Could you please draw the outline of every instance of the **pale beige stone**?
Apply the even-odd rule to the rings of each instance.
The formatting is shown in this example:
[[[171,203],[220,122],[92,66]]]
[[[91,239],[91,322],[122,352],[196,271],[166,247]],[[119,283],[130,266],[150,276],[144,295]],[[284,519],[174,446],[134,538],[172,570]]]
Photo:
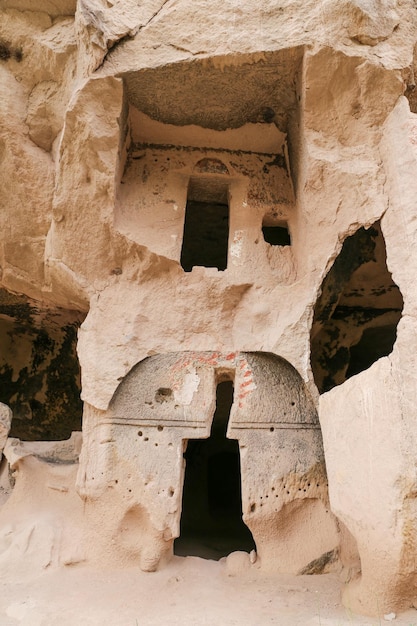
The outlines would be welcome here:
[[[81,433],[74,433],[69,440],[56,442],[21,442],[16,439],[9,439],[4,453],[14,474],[15,486],[2,508],[2,521],[0,533],[1,555],[1,568],[10,580],[30,582],[34,580],[43,569],[76,563],[85,560],[85,551],[83,525],[82,504],[74,489],[75,475],[78,468],[78,457],[81,444]],[[22,569],[21,564],[22,560],[31,566]]]
[[[213,415],[217,371],[235,372],[235,390],[227,436],[240,442],[243,520],[252,532],[257,550],[257,566],[264,570],[299,571],[324,554],[338,547],[339,539],[336,525],[328,507],[326,477],[317,415],[300,377],[288,363],[271,355],[253,354],[185,353],[151,357],[136,367],[121,384],[107,412],[87,411],[84,416],[84,425],[88,433],[82,453],[77,489],[85,500],[93,527],[99,524],[103,546],[110,543],[110,537],[116,533],[115,522],[133,533],[133,519],[137,518],[136,531],[129,545],[131,559],[139,549],[142,569],[153,570],[172,548],[172,540],[179,535],[182,487],[187,468],[182,458],[184,440],[209,437]],[[105,530],[99,503],[119,501],[117,516],[109,520],[111,525]],[[111,559],[127,558],[116,543]],[[274,416],[274,406],[281,406],[280,415]],[[276,449],[281,450],[278,458],[273,454]],[[113,459],[118,459],[116,473]]]
[[[417,546],[416,405],[416,268],[417,126],[413,95],[417,16],[412,0],[241,1],[134,0],[40,0],[4,0],[0,17],[0,287],[1,389],[8,389],[0,409],[0,452],[6,450],[0,469],[0,571],[14,581],[32,582],[42,570],[86,563],[97,569],[136,566],[147,572],[179,567],[172,545],[182,533],[186,474],[194,462],[190,451],[208,438],[215,420],[217,386],[226,380],[235,387],[220,455],[233,439],[239,444],[242,525],[251,531],[257,552],[232,549],[223,567],[233,580],[254,575],[340,573],[344,604],[353,611],[383,618],[410,608],[415,598]],[[77,347],[82,376],[83,430],[66,442],[20,441],[13,433],[25,416],[6,405],[27,408],[27,419],[50,440],[49,419],[38,406],[50,389],[39,382],[42,362],[63,382],[59,407],[79,393],[67,362],[54,359],[67,338],[60,319],[79,329]],[[229,211],[223,263],[184,261],[185,223],[191,203],[221,205]],[[359,268],[327,285],[324,281],[351,236],[374,229],[376,246]],[[353,352],[366,338],[361,359],[385,331],[394,333],[391,347],[357,372],[352,368]],[[6,619],[42,619],[34,605],[7,603]],[[265,228],[281,226],[291,239],[285,246],[268,243]],[[194,491],[196,502],[210,497],[208,486]],[[208,447],[199,460],[208,467],[212,452]],[[322,623],[342,623],[339,618],[322,616]]]
[[[12,413],[10,409],[6,404],[0,403],[0,454],[2,454],[3,450],[5,446],[10,429],[12,417]],[[1,455],[0,459],[1,461]]]

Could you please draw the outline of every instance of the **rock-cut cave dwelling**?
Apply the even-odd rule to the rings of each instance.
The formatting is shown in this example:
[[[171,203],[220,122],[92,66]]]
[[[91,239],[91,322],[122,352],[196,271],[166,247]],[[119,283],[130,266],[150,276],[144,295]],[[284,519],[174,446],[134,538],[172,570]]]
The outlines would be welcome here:
[[[357,615],[417,622],[417,462],[417,105],[414,76],[417,41],[417,7],[412,0],[380,0],[223,2],[66,0],[4,0],[0,9],[0,200],[0,577],[6,591],[0,606],[0,624],[56,624],[50,615],[13,600],[12,585],[31,586],[38,577],[86,571],[136,572],[147,589],[155,576],[203,561],[239,586],[241,578],[256,586],[262,580],[333,581],[335,602]],[[274,616],[241,623],[295,626],[304,622]],[[120,624],[82,616],[62,624]],[[236,623],[198,621],[184,613],[181,624]],[[330,616],[326,624],[343,624]]]

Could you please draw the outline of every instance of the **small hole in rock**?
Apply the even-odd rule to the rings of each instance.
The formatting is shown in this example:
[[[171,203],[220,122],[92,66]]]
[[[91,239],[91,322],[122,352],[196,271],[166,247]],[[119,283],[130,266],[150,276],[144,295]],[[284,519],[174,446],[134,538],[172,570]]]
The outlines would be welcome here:
[[[277,222],[275,216],[268,215],[264,217],[262,228],[262,231],[265,242],[273,246],[287,246],[291,245],[291,239],[287,224],[281,221]]]
[[[167,402],[172,399],[173,393],[172,389],[170,388],[163,388],[161,387],[156,391],[155,396],[155,401],[161,404],[162,403]]]

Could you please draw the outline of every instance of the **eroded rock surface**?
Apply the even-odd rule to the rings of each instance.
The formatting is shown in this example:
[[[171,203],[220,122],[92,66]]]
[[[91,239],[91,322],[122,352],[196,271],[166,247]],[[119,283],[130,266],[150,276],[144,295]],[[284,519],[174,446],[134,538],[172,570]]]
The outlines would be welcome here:
[[[78,490],[87,501],[92,525],[100,524],[103,547],[114,543],[116,550],[111,559],[132,558],[138,553],[142,569],[155,569],[164,555],[172,549],[172,540],[180,535],[180,519],[182,514],[181,541],[177,542],[178,554],[204,554],[211,551],[218,558],[240,548],[256,548],[262,569],[297,572],[339,544],[337,525],[329,510],[326,473],[317,413],[298,373],[285,361],[271,354],[257,353],[184,353],[150,357],[134,368],[121,384],[106,412],[86,411],[83,427],[89,432],[82,455]],[[105,530],[95,502],[117,502],[118,515],[109,519],[111,525]],[[232,396],[228,412],[224,397],[218,395],[215,413],[216,392],[227,380],[232,386]],[[120,554],[116,538],[119,532],[124,539],[124,555]],[[253,537],[252,543],[244,527],[237,524],[243,510],[243,520]],[[235,493],[234,477],[239,482],[239,494]],[[146,512],[146,524],[139,524]]]
[[[0,407],[0,452],[2,453],[8,437],[10,430],[12,418],[12,412],[10,408],[1,402]]]
[[[193,534],[214,535],[226,500],[237,515],[222,536],[209,546],[211,559],[236,551],[229,569],[317,573],[341,569],[345,602],[351,609],[368,614],[387,614],[408,608],[415,599],[416,491],[415,352],[417,347],[415,270],[417,172],[416,72],[417,12],[412,0],[285,2],[41,0],[35,10],[28,0],[6,0],[0,10],[0,402],[14,411],[10,427],[10,410],[0,416],[0,449],[7,452],[0,468],[2,567],[24,558],[32,569],[85,561],[139,563],[144,570],[154,570],[178,553],[192,554]],[[52,559],[46,555],[55,546],[60,507],[79,527],[79,551],[63,557],[59,548]],[[67,440],[72,430],[80,430],[83,400],[83,444],[79,461],[61,460],[65,445],[44,440]],[[41,528],[35,518],[53,489],[55,520]],[[35,486],[40,508],[34,513],[24,496]],[[52,459],[41,446],[64,446]],[[195,515],[187,513],[188,501],[201,500]],[[17,532],[12,515],[22,513]],[[17,547],[27,542],[24,556]]]

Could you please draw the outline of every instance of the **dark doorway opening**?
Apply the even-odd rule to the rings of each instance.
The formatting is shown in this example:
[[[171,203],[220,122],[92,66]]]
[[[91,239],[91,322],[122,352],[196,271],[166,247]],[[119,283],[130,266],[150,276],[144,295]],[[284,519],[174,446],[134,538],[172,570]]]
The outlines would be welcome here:
[[[182,247],[180,260],[182,268],[187,272],[191,271],[194,266],[214,267],[221,271],[227,268],[228,239],[229,235],[229,181],[224,178],[210,175],[192,176],[188,186]],[[224,168],[223,164],[219,161],[218,166]]]
[[[185,454],[186,466],[184,483],[180,536],[174,543],[174,553],[181,556],[195,556],[217,560],[237,550],[250,551],[256,548],[251,532],[242,519],[241,484],[239,446],[237,441],[225,438],[233,399],[233,381],[225,381],[218,384],[216,392],[216,406],[210,437],[206,439],[189,440]]]
[[[219,270],[225,270],[227,266],[227,258],[229,227],[229,208],[227,204],[192,201],[187,201],[181,257],[181,265],[186,272],[191,271],[194,266],[215,267]]]

